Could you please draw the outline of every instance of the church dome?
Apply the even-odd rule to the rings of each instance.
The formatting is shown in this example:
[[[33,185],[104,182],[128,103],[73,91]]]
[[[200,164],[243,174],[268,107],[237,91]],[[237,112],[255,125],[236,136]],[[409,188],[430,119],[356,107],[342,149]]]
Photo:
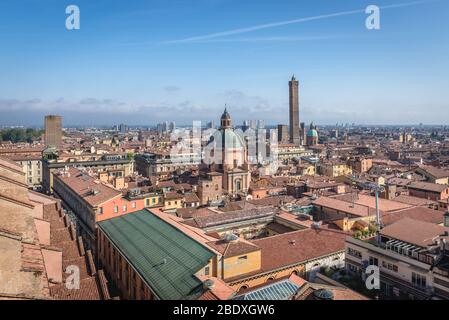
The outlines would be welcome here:
[[[215,144],[215,148],[237,149],[244,148],[245,145],[243,139],[239,134],[235,133],[233,129],[229,128],[226,129],[218,130],[211,136],[209,140],[208,145]]]
[[[230,114],[227,112],[227,109],[225,109],[221,117],[221,120],[230,120],[231,118]]]

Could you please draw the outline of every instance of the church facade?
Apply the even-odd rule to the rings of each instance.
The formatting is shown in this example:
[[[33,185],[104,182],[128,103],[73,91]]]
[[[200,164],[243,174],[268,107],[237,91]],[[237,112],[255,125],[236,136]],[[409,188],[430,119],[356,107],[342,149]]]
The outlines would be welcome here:
[[[248,190],[250,182],[250,174],[248,160],[248,152],[247,143],[244,138],[234,131],[230,114],[225,110],[221,117],[221,124],[220,129],[213,134],[205,148],[204,159],[207,166],[206,171],[209,173],[222,174],[222,188],[224,192],[232,196],[239,195],[245,195]]]

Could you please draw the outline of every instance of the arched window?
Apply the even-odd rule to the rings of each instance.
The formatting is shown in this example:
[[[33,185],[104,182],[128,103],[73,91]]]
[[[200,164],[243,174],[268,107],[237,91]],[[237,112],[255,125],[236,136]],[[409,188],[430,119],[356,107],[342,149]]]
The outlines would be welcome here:
[[[246,285],[244,285],[240,287],[238,291],[239,292],[243,291],[244,290],[248,289],[248,286]]]

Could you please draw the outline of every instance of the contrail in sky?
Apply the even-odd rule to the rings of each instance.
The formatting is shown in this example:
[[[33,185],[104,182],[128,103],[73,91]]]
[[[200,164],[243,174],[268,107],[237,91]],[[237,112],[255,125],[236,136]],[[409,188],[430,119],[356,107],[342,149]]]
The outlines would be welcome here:
[[[365,13],[365,8],[363,9],[359,9],[340,12],[320,15],[315,16],[283,21],[276,22],[252,26],[248,27],[213,33],[181,39],[175,40],[165,41],[164,43],[168,44],[173,43],[181,43],[196,42],[229,36],[233,35],[242,34],[265,29],[269,29],[282,26],[301,23],[310,21],[326,19],[336,17],[351,15],[361,13]],[[378,7],[381,9],[387,9],[405,7],[434,2],[441,0],[421,0],[423,1],[418,1],[388,5]]]

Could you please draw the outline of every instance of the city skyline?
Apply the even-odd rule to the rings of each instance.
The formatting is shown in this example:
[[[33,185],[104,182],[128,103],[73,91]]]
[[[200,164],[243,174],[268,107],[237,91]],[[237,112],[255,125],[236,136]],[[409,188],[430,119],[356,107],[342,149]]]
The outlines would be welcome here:
[[[449,65],[446,58],[449,51],[446,30],[449,22],[442,17],[448,6],[447,1],[379,1],[375,4],[381,8],[381,30],[368,30],[365,26],[365,8],[372,3],[365,1],[338,3],[317,0],[314,4],[289,1],[278,4],[271,1],[257,1],[258,10],[253,10],[255,3],[229,0],[203,1],[178,1],[169,5],[161,1],[133,1],[126,5],[116,2],[98,1],[94,4],[80,0],[81,29],[69,31],[64,28],[67,1],[39,4],[33,1],[22,1],[29,9],[24,10],[17,4],[10,1],[0,4],[0,40],[4,43],[0,61],[4,77],[0,77],[0,125],[40,125],[44,114],[61,114],[65,125],[100,126],[121,123],[132,125],[154,125],[159,122],[173,120],[180,125],[189,125],[194,120],[211,121],[227,104],[238,124],[247,119],[260,119],[271,125],[288,122],[288,79],[295,73],[301,88],[301,122],[314,122],[322,125],[339,123],[412,125],[421,123],[439,125],[448,121],[442,115],[446,109]],[[27,32],[31,25],[34,32]]]

